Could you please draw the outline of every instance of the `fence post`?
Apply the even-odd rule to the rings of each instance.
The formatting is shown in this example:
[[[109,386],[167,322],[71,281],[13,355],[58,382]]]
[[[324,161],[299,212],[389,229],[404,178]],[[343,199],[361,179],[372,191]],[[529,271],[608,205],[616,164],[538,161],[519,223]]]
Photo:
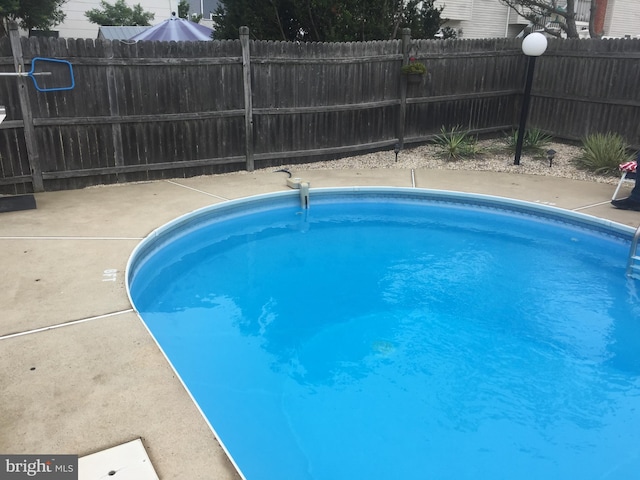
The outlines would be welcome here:
[[[118,97],[118,90],[114,65],[108,64],[106,71],[108,96],[109,102],[109,112],[111,116],[120,117]],[[123,143],[121,123],[118,120],[118,123],[112,123],[111,128],[111,134],[114,150],[114,165],[117,167],[124,165]],[[97,40],[106,43],[106,57],[110,59],[114,58],[113,45],[112,41],[108,40]]]
[[[246,170],[250,172],[254,170],[253,145],[253,125],[252,102],[251,77],[250,55],[249,42],[249,28],[246,26],[241,26],[239,30],[242,49],[243,82],[244,92],[245,122],[245,142]]]
[[[406,108],[407,86],[407,82],[400,72],[397,73],[401,76],[400,83],[400,104],[397,127],[396,129],[398,140],[398,145],[399,149],[403,149],[404,145],[405,121],[406,119]],[[402,31],[402,56],[403,54],[402,66],[407,65],[409,61],[409,54],[411,42],[411,30],[405,27]]]
[[[34,192],[44,192],[43,180],[37,141],[27,86],[28,79],[22,75],[15,78],[18,83],[18,90],[23,122],[23,129],[27,153],[31,174],[33,188]],[[10,22],[9,29],[9,33],[11,48],[16,72],[25,72],[23,56],[17,24],[14,22]]]

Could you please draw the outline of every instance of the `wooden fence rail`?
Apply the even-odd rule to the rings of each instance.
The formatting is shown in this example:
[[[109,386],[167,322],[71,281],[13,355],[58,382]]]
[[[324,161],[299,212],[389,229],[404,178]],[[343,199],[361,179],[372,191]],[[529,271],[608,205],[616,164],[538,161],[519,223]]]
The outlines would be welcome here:
[[[0,39],[0,72],[26,68],[34,56],[68,59],[74,66],[76,89],[56,92],[37,92],[25,78],[0,77],[0,104],[7,108],[7,118],[0,126],[0,193],[27,193],[32,191],[77,188],[96,184],[204,174],[331,158],[428,141],[444,127],[459,126],[474,133],[495,133],[514,129],[519,115],[526,63],[518,39],[451,40],[443,41],[413,40],[405,30],[402,40],[331,44],[249,41],[248,30],[240,30],[240,40],[203,42],[128,42],[72,39],[18,38],[16,30],[10,39]],[[635,84],[640,75],[640,40],[553,40],[537,64],[529,123],[558,137],[575,141],[595,131],[616,131],[636,146],[640,132],[640,102]],[[428,74],[419,85],[406,84],[399,69],[411,56],[427,64]]]

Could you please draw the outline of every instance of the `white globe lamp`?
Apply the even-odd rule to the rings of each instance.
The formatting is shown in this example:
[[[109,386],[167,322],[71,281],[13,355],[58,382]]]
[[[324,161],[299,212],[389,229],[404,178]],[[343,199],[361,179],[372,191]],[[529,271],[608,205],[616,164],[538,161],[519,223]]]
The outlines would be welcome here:
[[[532,57],[538,57],[542,55],[546,50],[548,44],[546,36],[538,32],[529,34],[523,41],[522,44],[522,50],[525,55]]]

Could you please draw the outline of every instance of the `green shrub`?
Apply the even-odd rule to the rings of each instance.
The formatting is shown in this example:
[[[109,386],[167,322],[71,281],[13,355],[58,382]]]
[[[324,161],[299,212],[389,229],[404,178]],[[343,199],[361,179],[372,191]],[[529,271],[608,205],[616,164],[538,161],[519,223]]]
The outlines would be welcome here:
[[[599,133],[589,135],[583,139],[582,155],[575,160],[578,167],[584,169],[600,174],[614,174],[618,172],[618,166],[623,163],[634,160],[634,156],[631,152],[628,145],[621,135],[609,132],[605,134]]]
[[[441,149],[441,154],[450,160],[456,160],[462,158],[474,157],[480,153],[480,149],[477,143],[477,138],[470,136],[468,132],[463,131],[460,126],[454,127],[448,132],[443,125],[441,129],[441,133],[434,138],[434,143]]]
[[[546,147],[550,144],[553,138],[539,129],[533,128],[525,131],[522,148],[522,152],[527,152],[536,155],[544,155],[547,149]],[[513,153],[515,153],[517,142],[518,130],[514,130],[511,135],[506,137],[507,148]]]

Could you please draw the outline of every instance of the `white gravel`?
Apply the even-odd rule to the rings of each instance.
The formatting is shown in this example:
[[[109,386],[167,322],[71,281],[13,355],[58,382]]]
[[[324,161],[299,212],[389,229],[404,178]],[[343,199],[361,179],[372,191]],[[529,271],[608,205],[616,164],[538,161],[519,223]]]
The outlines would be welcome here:
[[[484,140],[479,142],[481,154],[473,158],[450,160],[444,158],[436,145],[430,144],[401,150],[396,163],[393,150],[383,151],[344,158],[337,160],[288,165],[278,168],[286,168],[297,171],[306,170],[369,169],[419,169],[423,168],[436,169],[490,171],[553,176],[601,183],[616,184],[619,180],[619,176],[606,176],[598,175],[576,168],[574,161],[581,153],[581,147],[559,143],[550,143],[545,149],[554,149],[556,153],[551,168],[547,157],[533,157],[523,153],[519,167],[513,164],[515,156],[507,151],[503,140]]]

